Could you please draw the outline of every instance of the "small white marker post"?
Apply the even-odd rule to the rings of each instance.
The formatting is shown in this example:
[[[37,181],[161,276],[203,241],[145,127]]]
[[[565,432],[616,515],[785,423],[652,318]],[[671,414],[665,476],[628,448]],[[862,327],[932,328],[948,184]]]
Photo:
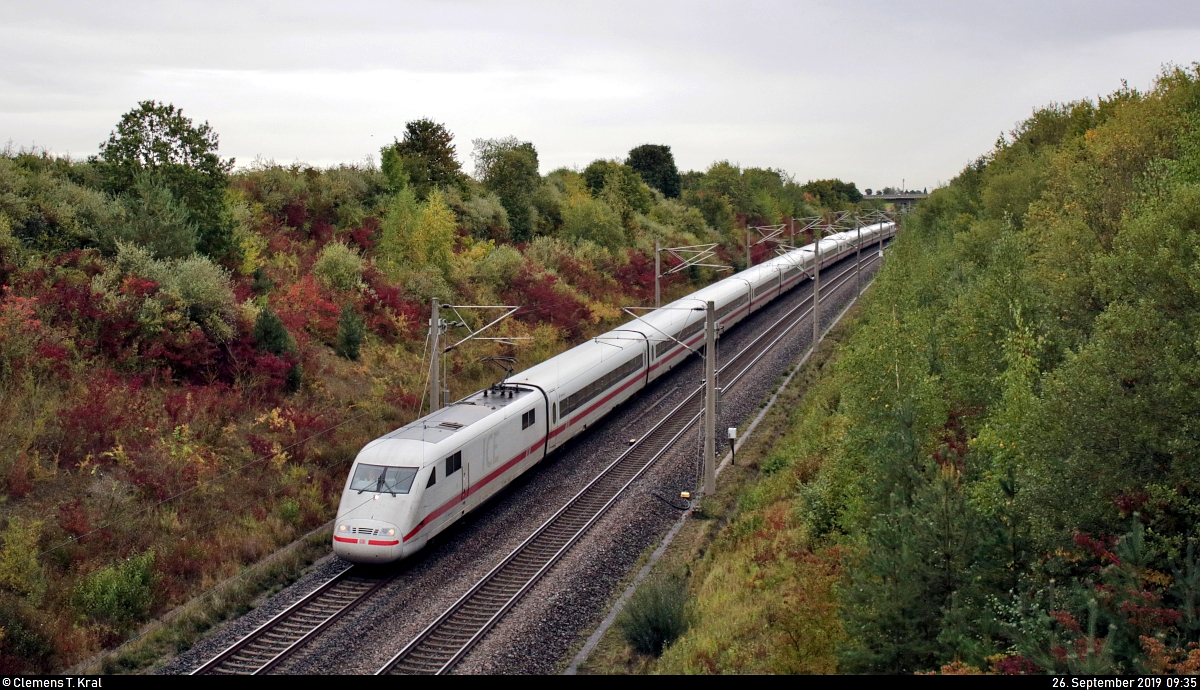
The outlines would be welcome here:
[[[735,443],[737,436],[737,427],[729,427],[727,431],[731,453],[731,464],[736,466],[736,450]]]

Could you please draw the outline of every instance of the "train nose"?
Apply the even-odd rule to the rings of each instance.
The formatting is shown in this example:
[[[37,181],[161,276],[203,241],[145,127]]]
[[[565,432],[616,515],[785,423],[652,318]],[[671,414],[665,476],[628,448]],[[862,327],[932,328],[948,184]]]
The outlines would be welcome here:
[[[333,544],[335,554],[349,561],[363,563],[376,563],[392,561],[402,557],[403,538],[397,525],[381,521],[368,519],[351,519],[337,522],[334,529]]]

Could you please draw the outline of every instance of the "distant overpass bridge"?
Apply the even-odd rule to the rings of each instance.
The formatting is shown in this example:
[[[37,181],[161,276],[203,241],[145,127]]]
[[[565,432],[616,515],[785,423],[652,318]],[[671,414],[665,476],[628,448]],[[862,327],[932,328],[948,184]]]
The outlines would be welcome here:
[[[900,194],[876,194],[868,196],[864,196],[864,199],[871,200],[878,200],[895,206],[898,210],[907,208],[913,206],[916,202],[928,197],[928,193],[904,193]]]

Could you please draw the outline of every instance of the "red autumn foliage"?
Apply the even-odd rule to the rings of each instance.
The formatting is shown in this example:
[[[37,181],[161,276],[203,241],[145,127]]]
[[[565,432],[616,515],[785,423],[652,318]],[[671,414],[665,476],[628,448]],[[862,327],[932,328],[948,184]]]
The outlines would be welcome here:
[[[566,334],[568,338],[574,339],[579,336],[590,313],[586,306],[573,297],[558,291],[555,287],[559,281],[554,275],[537,271],[526,264],[512,281],[510,288],[501,295],[507,304],[519,305],[523,308],[517,313],[516,318],[532,324],[547,322]]]
[[[353,242],[364,250],[370,249],[375,243],[374,238],[379,229],[379,222],[377,218],[373,217],[368,217],[362,220],[361,226],[350,231],[349,235]]]
[[[408,325],[414,329],[428,320],[428,316],[422,317],[422,306],[403,293],[401,288],[390,285],[382,274],[369,267],[363,273],[363,279],[368,289],[365,294],[366,300],[362,310],[368,328],[390,342],[395,342],[404,334],[400,333],[392,319],[393,316],[403,317]]]
[[[60,459],[71,465],[77,465],[91,456],[97,459],[117,445],[119,433],[124,444],[141,437],[148,415],[142,380],[136,377],[126,380],[110,369],[100,369],[90,377],[78,398],[65,408],[61,420],[63,434],[59,450]]]
[[[1074,535],[1074,542],[1078,545],[1083,547],[1089,551],[1103,562],[1108,562],[1116,565],[1120,565],[1120,560],[1112,551],[1110,547],[1115,544],[1115,540],[1109,539],[1110,543],[1106,544],[1104,538],[1094,539],[1082,532],[1079,532]]]
[[[309,227],[309,238],[315,241],[315,247],[318,249],[324,246],[333,236],[334,232],[334,228],[328,221],[323,218],[313,220]]]
[[[1183,621],[1183,614],[1176,610],[1160,606],[1162,597],[1151,592],[1129,590],[1130,599],[1121,603],[1118,610],[1127,615],[1130,623],[1140,630],[1153,631],[1159,628],[1173,626]],[[1145,604],[1140,604],[1136,601],[1141,600]]]
[[[1080,625],[1075,617],[1070,613],[1066,611],[1057,610],[1050,612],[1050,615],[1057,623],[1065,629],[1077,634],[1082,634]]]
[[[940,466],[944,467],[952,463],[959,469],[963,468],[964,458],[967,453],[967,436],[963,421],[963,414],[956,410],[950,414],[939,435],[940,447],[932,454],[933,458]]]
[[[1131,493],[1120,493],[1114,500],[1114,504],[1121,513],[1123,517],[1127,517],[1142,509],[1149,499],[1149,494],[1142,492],[1133,492]]]
[[[185,536],[176,544],[174,548],[156,558],[156,569],[164,576],[161,581],[167,588],[176,588],[181,592],[186,591],[186,585],[199,581],[209,560],[209,555],[203,543],[189,540]]]
[[[653,300],[655,275],[653,257],[647,257],[636,251],[627,249],[628,262],[615,268],[613,275],[619,285],[628,293],[632,293],[637,301],[648,303]],[[667,285],[667,279],[663,278],[663,287]]]
[[[166,365],[173,374],[195,383],[202,383],[212,378],[210,374],[217,362],[220,352],[218,347],[200,328],[193,328],[185,333],[165,330],[158,339],[152,341],[143,353],[143,358]]]
[[[210,385],[201,385],[193,384],[171,390],[164,395],[161,404],[166,417],[166,427],[175,428],[185,425],[194,426],[201,424],[217,425],[238,412],[239,393],[226,384],[217,382]]]
[[[29,494],[33,489],[32,464],[25,452],[20,452],[9,470],[8,475],[5,479],[5,489],[7,494],[13,498],[19,499]]]
[[[281,211],[285,223],[292,228],[300,228],[308,221],[307,195],[302,195],[297,199],[293,200],[284,206]]]
[[[328,290],[322,287],[310,274],[306,274],[288,289],[285,295],[277,295],[272,302],[272,307],[300,346],[306,345],[307,338],[303,338],[302,334],[306,332],[315,336],[324,342],[331,343],[336,337],[338,322],[341,312],[338,306],[331,301]]]
[[[773,241],[758,244],[751,247],[752,264],[757,265],[774,258],[774,249],[778,244]]]
[[[593,299],[599,299],[605,295],[617,291],[613,281],[599,272],[595,268],[578,261],[571,256],[565,254],[557,257],[559,276],[568,282],[578,290],[588,295]]]
[[[77,499],[71,502],[62,504],[58,507],[58,525],[67,533],[74,537],[79,538],[91,531],[91,523],[88,512],[81,499]]]
[[[275,452],[274,449],[274,443],[270,440],[257,434],[252,433],[247,436],[247,442],[256,460],[259,459],[273,456]]]
[[[132,454],[133,467],[126,470],[132,483],[153,499],[160,501],[179,494],[194,487],[206,472],[210,469],[191,458],[171,458],[160,446],[144,452]]]
[[[1027,675],[1040,674],[1043,670],[1038,666],[1020,655],[1012,655],[996,661],[996,670],[1003,675]]]

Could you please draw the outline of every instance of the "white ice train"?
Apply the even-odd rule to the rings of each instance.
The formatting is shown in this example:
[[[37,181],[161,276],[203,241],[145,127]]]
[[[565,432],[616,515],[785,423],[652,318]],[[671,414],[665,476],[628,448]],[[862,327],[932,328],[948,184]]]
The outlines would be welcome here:
[[[352,562],[379,563],[402,559],[421,549],[430,539],[682,361],[689,351],[662,334],[667,333],[691,347],[703,340],[705,313],[693,308],[714,300],[718,324],[727,329],[811,275],[815,248],[810,244],[713,284],[513,376],[497,386],[477,392],[367,444],[356,457],[340,501],[333,537],[334,553]],[[856,250],[856,230],[821,239],[822,266],[838,261]],[[863,251],[896,232],[893,223],[862,227]]]

